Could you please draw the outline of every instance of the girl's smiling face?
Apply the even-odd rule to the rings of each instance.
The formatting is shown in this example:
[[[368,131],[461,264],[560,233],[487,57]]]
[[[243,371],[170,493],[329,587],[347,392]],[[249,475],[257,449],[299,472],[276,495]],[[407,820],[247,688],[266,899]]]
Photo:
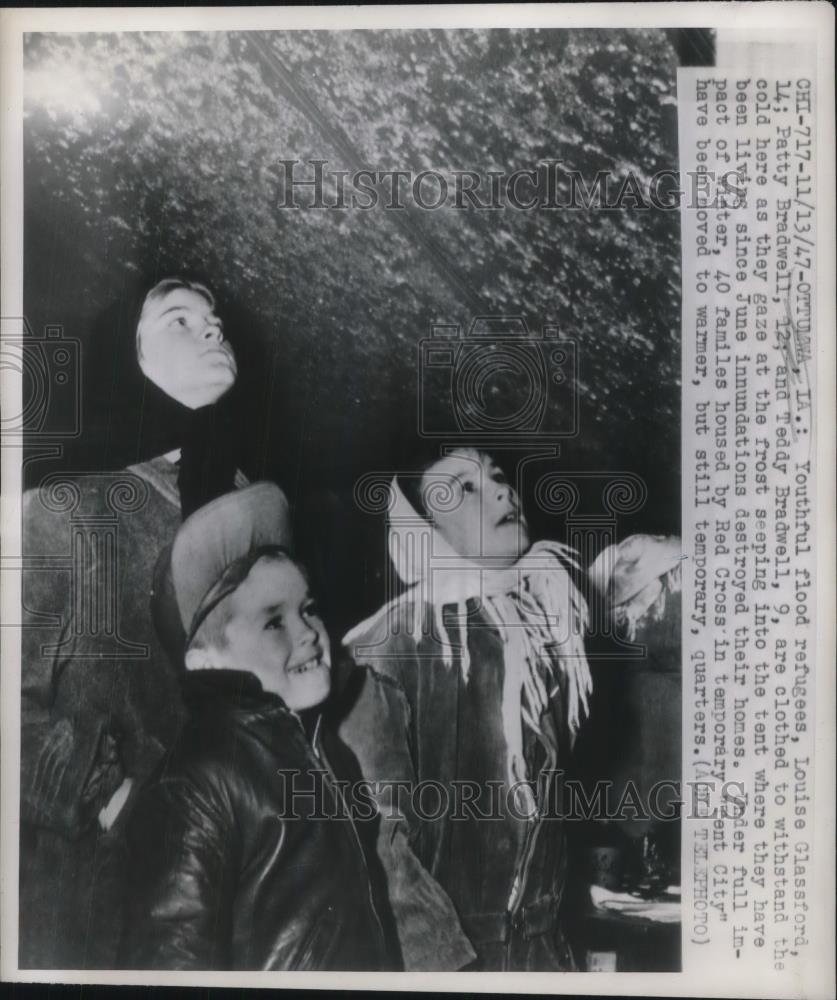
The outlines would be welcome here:
[[[490,558],[496,565],[512,565],[530,548],[528,526],[516,492],[506,479],[505,475],[490,456],[474,449],[462,449],[451,453],[429,467],[423,474],[421,484],[422,497],[427,515],[442,536],[457,553],[469,559]]]

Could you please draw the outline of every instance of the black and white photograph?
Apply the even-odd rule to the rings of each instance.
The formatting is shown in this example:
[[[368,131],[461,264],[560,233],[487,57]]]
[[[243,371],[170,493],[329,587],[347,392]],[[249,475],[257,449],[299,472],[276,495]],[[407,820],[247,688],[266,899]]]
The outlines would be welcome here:
[[[354,25],[345,8],[263,9],[264,19],[159,10],[149,23],[87,13],[81,29],[40,16],[2,44],[17,46],[15,161],[21,201],[4,214],[4,270],[14,228],[17,286],[6,273],[2,318],[3,418],[3,978],[144,983],[149,973],[426,973],[695,973],[704,956],[790,975],[819,932],[793,890],[814,887],[814,672],[816,513],[814,310],[816,247],[830,233],[801,162],[820,107],[805,73],[734,73],[717,15],[638,26],[560,17],[561,4],[541,23],[444,16],[444,7]]]

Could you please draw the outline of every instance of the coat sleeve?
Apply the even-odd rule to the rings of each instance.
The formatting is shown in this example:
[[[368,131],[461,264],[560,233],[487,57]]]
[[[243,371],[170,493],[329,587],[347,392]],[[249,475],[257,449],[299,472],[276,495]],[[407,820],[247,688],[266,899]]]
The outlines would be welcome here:
[[[142,794],[128,822],[131,881],[120,964],[125,968],[176,970],[231,969],[232,955],[233,904],[241,848],[231,804],[216,779],[187,776],[165,779]]]
[[[390,902],[406,971],[441,971],[461,969],[476,957],[470,942],[463,932],[453,903],[439,884],[422,865],[414,850],[420,831],[419,823],[410,807],[410,792],[417,781],[410,738],[411,716],[409,703],[403,688],[396,680],[368,666],[360,669],[360,693],[340,726],[340,735],[356,756],[365,780],[371,784],[381,819],[376,847],[386,875]]]
[[[69,519],[42,506],[35,489],[23,495],[23,552],[32,565],[24,565],[22,576],[21,715],[21,821],[47,827],[73,839],[94,823],[98,811],[125,775],[105,757],[109,716],[95,704],[97,691],[90,675],[102,675],[110,664],[102,664],[77,636],[72,621],[70,575],[51,568],[68,549]],[[76,675],[83,675],[74,705],[64,695]]]
[[[126,775],[125,745],[139,726],[131,714],[139,678],[134,676],[142,666],[98,658],[93,643],[75,635],[66,623],[60,630],[35,625],[24,628],[21,651],[21,820],[48,828],[74,840],[95,823],[97,814]],[[24,574],[24,594],[32,607],[49,607],[50,596],[43,578]],[[163,747],[157,742],[146,762],[138,752],[131,757],[149,771],[162,757]],[[145,735],[142,749],[152,746],[153,738]],[[59,601],[66,595],[57,587]],[[53,648],[63,642],[60,653]]]
[[[79,594],[74,594],[70,564],[70,515],[46,508],[37,489],[24,493],[22,522],[25,563],[22,578],[21,711],[21,819],[25,821],[75,839],[96,822],[96,816],[126,776],[142,780],[155,768],[164,753],[164,741],[173,738],[176,723],[169,723],[179,690],[163,664],[146,657],[124,658],[115,647],[115,637],[98,618],[90,628],[82,620],[92,607],[90,595],[102,596],[103,580],[100,550],[90,544],[73,549],[75,560],[83,560]],[[151,623],[144,598],[151,578],[145,562],[137,557],[140,549],[154,552],[160,540],[144,533],[127,514],[120,526],[118,587],[116,591],[116,624],[125,629],[135,648],[150,641]],[[81,486],[83,510],[99,510],[101,505],[98,485],[87,483]]]

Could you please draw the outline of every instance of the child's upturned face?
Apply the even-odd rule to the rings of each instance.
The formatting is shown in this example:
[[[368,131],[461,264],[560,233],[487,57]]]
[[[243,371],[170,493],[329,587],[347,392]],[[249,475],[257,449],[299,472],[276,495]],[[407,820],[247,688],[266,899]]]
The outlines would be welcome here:
[[[225,631],[227,644],[223,651],[209,651],[226,662],[217,664],[251,672],[259,678],[265,691],[279,695],[291,710],[298,711],[317,706],[328,696],[330,689],[330,647],[325,626],[310,595],[307,582],[296,565],[289,561],[263,558],[256,562],[247,577],[230,596],[229,618]]]
[[[463,449],[452,453],[430,467],[422,476],[422,493],[428,514],[442,536],[458,554],[470,559],[485,557],[512,565],[529,547],[528,526],[516,492],[507,481],[505,475],[489,455],[470,449]]]
[[[144,374],[170,396],[193,410],[214,403],[234,384],[238,371],[231,346],[224,338],[221,321],[210,302],[200,293],[186,288],[178,288],[144,306],[138,330],[139,364]]]

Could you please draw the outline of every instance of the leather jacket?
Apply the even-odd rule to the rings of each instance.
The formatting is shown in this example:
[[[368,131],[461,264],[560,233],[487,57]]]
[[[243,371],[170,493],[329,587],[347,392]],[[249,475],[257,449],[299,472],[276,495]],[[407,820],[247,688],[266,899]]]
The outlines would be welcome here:
[[[133,876],[122,965],[129,968],[285,970],[373,970],[388,967],[384,930],[360,836],[330,765],[342,757],[334,738],[317,724],[310,740],[299,717],[287,709],[279,697],[264,692],[255,676],[241,671],[215,670],[190,673],[184,677],[184,694],[191,716],[154,782],[141,794],[127,825]]]
[[[361,634],[355,632],[348,648],[356,668],[345,683],[346,712],[339,733],[356,755],[365,779],[378,783],[376,797],[382,818],[378,849],[388,879],[389,893],[406,970],[435,970],[465,967],[488,970],[557,971],[575,967],[560,927],[559,914],[567,871],[566,839],[559,803],[561,771],[567,767],[571,742],[566,721],[565,694],[555,689],[541,719],[541,736],[529,732],[523,750],[541,813],[528,820],[520,807],[509,808],[501,705],[504,648],[499,632],[484,621],[475,601],[469,601],[467,639],[472,667],[467,681],[456,663],[446,666],[439,640],[428,627],[418,638],[411,630],[413,610],[408,600],[378,616]],[[431,783],[443,788],[419,803],[409,790]],[[476,802],[463,805],[462,781],[479,790]],[[428,818],[441,797],[447,805],[438,818]],[[492,787],[498,791],[501,816],[492,804]]]

